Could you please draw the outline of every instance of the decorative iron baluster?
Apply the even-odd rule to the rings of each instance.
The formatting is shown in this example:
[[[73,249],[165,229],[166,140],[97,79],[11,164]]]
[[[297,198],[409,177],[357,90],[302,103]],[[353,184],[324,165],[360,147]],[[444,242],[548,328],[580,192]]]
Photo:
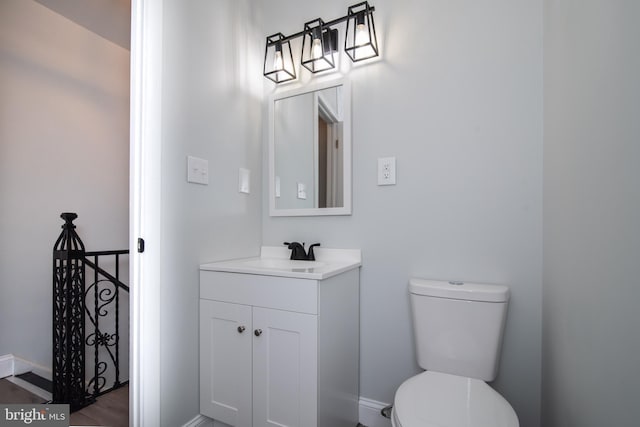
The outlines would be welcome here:
[[[94,397],[129,383],[120,381],[119,333],[120,303],[120,288],[128,292],[129,288],[120,281],[120,254],[128,254],[127,250],[121,251],[107,251],[86,253],[87,257],[94,256],[93,261],[86,257],[85,262],[89,267],[94,269],[94,282],[87,287],[85,296],[88,308],[92,301],[94,309],[92,313],[87,309],[87,317],[94,330],[86,335],[86,345],[94,350],[94,377],[89,380],[88,386]],[[115,255],[115,277],[100,267],[99,256],[108,256]],[[112,312],[115,323],[113,333],[111,333],[108,318]],[[114,378],[111,386],[107,388],[108,378]],[[108,370],[113,365],[113,374]],[[104,318],[107,322],[101,322],[100,318]]]
[[[116,333],[115,338],[115,380],[113,388],[118,388],[120,385],[120,375],[119,344],[120,339],[119,326],[120,304],[120,288],[116,286],[116,300],[115,323],[115,329]],[[120,261],[119,254],[115,254],[115,258],[116,278],[119,282],[120,272]]]
[[[100,316],[98,302],[98,293],[99,281],[98,279],[99,263],[97,254],[94,258],[95,267],[94,272],[94,285],[95,283],[94,292],[94,328],[95,326],[94,335],[94,377],[93,382],[94,396],[97,396],[101,388],[98,380],[100,377],[99,371],[100,366],[99,353],[99,348],[101,340],[101,336],[99,326],[99,318]],[[103,373],[106,369],[106,365],[102,371]]]
[[[53,403],[68,403],[72,412],[94,402],[96,397],[109,391],[127,385],[128,381],[120,382],[120,340],[119,336],[120,318],[120,288],[129,293],[129,287],[120,281],[120,255],[128,254],[129,250],[86,252],[84,245],[76,232],[73,222],[78,216],[74,213],[64,213],[60,215],[65,221],[62,232],[54,245],[53,260]],[[99,256],[115,256],[115,277],[100,267]],[[87,383],[86,346],[93,347],[93,377]],[[106,388],[110,362],[113,366],[115,378],[112,386]],[[86,265],[94,270],[93,283],[86,287]],[[115,320],[115,330],[104,332],[110,328],[109,317],[110,312]],[[93,327],[93,332],[87,331],[87,318]],[[100,322],[101,316],[106,322]],[[87,258],[93,256],[93,261]]]
[[[74,213],[64,213],[60,215],[65,222],[63,229],[53,248],[53,325],[53,403],[68,403],[72,412],[93,402],[93,398],[86,393],[85,380],[85,350],[84,346],[85,326],[85,304],[84,300],[85,290],[85,267],[84,263],[85,251],[84,245],[75,231],[76,226],[72,223],[78,216]]]

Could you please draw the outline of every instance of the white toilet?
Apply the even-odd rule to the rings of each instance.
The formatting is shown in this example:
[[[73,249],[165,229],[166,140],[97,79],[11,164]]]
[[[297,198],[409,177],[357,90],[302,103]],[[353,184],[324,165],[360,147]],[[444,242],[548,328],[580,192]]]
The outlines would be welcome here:
[[[408,379],[396,391],[392,414],[392,427],[519,427],[519,422],[515,412],[508,402],[485,382],[494,380],[497,374],[504,326],[509,296],[509,290],[507,286],[411,279],[409,285],[418,363],[426,371]]]

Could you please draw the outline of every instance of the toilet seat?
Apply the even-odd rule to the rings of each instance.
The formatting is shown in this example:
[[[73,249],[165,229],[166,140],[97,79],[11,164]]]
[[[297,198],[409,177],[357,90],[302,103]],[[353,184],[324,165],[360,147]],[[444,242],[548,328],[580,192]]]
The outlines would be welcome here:
[[[395,395],[392,419],[393,427],[518,427],[519,423],[515,412],[508,402],[498,393],[482,380],[430,371],[426,371],[407,380],[399,387]]]

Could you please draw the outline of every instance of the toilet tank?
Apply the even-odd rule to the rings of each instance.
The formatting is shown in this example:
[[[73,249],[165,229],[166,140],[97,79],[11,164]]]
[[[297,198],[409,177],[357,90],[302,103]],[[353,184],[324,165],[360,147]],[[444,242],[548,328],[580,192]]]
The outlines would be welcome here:
[[[409,287],[418,363],[423,369],[489,381],[494,380],[497,375],[509,294],[509,287],[503,285],[451,282],[420,279],[415,278],[410,280]]]

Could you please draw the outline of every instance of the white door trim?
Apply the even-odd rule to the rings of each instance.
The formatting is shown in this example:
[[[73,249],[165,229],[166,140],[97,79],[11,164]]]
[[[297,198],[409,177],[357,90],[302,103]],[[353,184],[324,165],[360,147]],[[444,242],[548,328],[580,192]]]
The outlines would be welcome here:
[[[162,50],[163,0],[132,0],[131,69],[130,178],[130,227],[131,269],[130,277],[131,289],[131,302],[130,307],[131,331],[130,426],[135,427],[156,427],[160,425],[160,273],[161,177],[162,107]],[[141,254],[136,251],[138,237],[145,238],[146,250]]]

